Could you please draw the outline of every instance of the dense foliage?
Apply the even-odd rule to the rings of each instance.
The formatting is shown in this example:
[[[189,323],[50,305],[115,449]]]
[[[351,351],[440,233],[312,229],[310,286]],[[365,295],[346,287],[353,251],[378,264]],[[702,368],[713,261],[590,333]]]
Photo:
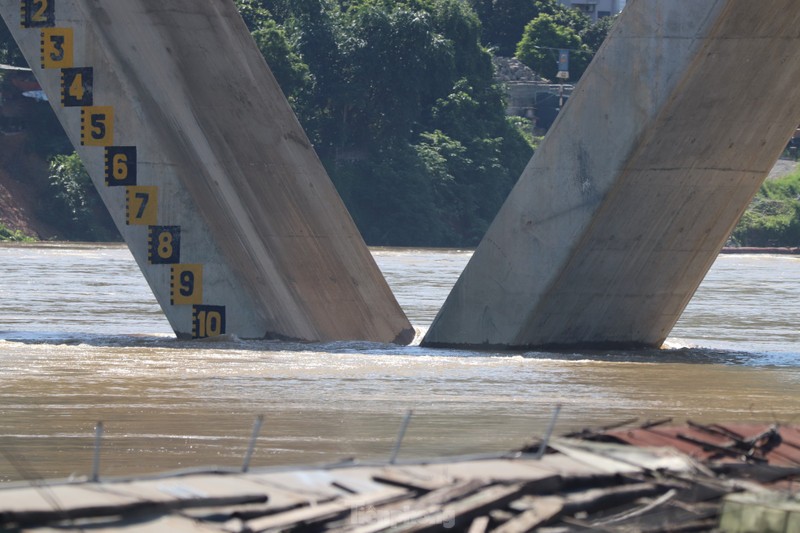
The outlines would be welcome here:
[[[419,246],[471,246],[477,244],[533,152],[518,123],[505,117],[502,88],[495,83],[490,53],[481,43],[481,21],[465,0],[305,0],[294,2],[263,0],[237,0],[244,19],[255,36],[265,30],[273,38],[257,42],[276,75],[364,237],[371,244]]]
[[[493,78],[491,55],[515,55],[542,76],[554,78],[559,49],[570,49],[571,79],[578,79],[615,21],[612,17],[595,22],[553,0],[235,0],[242,17],[307,132],[362,233],[370,244],[422,246],[473,246],[480,239],[533,152],[529,125],[525,119],[505,117],[502,91]],[[39,187],[53,192],[42,204],[42,219],[60,228],[62,239],[98,240],[119,238],[76,154],[70,154],[69,142],[45,105],[26,118],[30,149],[51,160],[49,179]],[[800,245],[800,175],[766,183],[732,235],[733,242],[748,246]],[[26,65],[7,28],[0,22],[0,63]],[[0,227],[0,240],[23,238],[19,234]]]
[[[731,238],[732,244],[743,246],[763,247],[776,246],[800,246],[800,170],[792,174],[779,179],[766,181],[762,186],[732,234]]]

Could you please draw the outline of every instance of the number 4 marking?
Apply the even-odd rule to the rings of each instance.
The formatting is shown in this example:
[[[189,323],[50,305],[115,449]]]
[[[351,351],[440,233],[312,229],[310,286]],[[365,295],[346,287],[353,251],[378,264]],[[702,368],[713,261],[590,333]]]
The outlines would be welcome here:
[[[93,105],[93,70],[90,66],[89,68],[66,68],[62,69],[61,89],[61,102],[64,107],[84,107]],[[104,138],[107,125],[104,121],[102,125],[103,136],[97,138],[92,131],[92,139],[100,140]],[[99,118],[99,114],[95,114],[91,119],[95,126]]]

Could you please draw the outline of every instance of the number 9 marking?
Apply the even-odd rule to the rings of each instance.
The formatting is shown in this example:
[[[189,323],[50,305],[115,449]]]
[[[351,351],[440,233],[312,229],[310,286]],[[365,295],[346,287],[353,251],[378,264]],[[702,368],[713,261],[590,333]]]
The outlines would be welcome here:
[[[181,264],[172,266],[171,271],[171,301],[172,305],[188,305],[201,304],[203,295],[203,265],[199,264]]]

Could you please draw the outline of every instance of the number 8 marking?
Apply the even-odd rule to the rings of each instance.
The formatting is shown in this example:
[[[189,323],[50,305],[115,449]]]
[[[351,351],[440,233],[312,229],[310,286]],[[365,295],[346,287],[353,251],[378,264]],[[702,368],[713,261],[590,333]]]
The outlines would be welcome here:
[[[149,228],[148,238],[149,262],[152,264],[175,264],[180,263],[180,236],[181,230],[180,226],[151,226]]]

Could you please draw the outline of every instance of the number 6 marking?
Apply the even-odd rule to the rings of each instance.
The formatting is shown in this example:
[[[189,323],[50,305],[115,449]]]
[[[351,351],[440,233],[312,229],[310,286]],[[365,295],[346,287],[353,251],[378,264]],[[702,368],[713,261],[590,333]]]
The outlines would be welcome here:
[[[135,186],[137,183],[137,150],[135,146],[112,146],[105,149],[105,183],[109,186]]]

